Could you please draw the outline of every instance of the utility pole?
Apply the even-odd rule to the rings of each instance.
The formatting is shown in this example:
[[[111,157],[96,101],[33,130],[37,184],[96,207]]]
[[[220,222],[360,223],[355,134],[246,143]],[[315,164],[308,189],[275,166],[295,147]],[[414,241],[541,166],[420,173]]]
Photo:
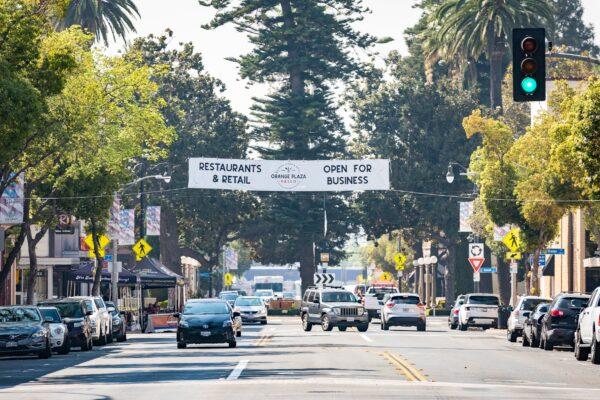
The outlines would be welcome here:
[[[118,249],[118,234],[113,234],[112,243],[113,257],[112,261],[111,280],[111,299],[116,307],[118,307],[118,291],[119,273],[117,265]],[[114,200],[115,204],[118,204],[118,192],[114,191]],[[116,211],[119,212],[119,210]]]

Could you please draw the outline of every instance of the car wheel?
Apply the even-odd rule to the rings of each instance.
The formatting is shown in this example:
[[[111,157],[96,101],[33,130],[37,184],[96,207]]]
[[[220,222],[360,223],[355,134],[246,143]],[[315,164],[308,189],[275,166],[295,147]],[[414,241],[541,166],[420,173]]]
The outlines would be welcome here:
[[[366,332],[368,330],[369,326],[368,322],[367,324],[362,325],[358,325],[357,328],[358,331],[361,332]]]
[[[323,331],[330,331],[333,329],[333,325],[331,323],[330,317],[326,314],[321,317],[321,326]]]
[[[597,342],[595,333],[594,331],[590,349],[591,361],[594,364],[600,364],[600,349]]]
[[[302,317],[302,322],[303,330],[307,332],[311,331],[312,327],[312,322],[311,324],[308,320],[308,313],[304,313]]]
[[[124,330],[123,334],[117,337],[117,342],[123,342],[127,340],[126,332]]]
[[[236,337],[241,337],[242,335],[242,331],[240,330],[236,332]]]
[[[420,322],[422,323],[417,324],[417,331],[422,332],[426,331],[426,323],[424,322]]]
[[[235,348],[237,346],[237,342],[234,340],[229,342],[228,343],[228,347],[231,348]]]
[[[524,347],[528,347],[530,346],[530,342],[526,334],[524,333],[523,332],[522,339],[522,346]]]
[[[265,320],[260,322],[262,326],[263,325],[267,325],[267,321]]]
[[[542,337],[543,345],[543,349],[547,351],[552,351],[554,346],[553,345],[551,342],[551,341],[543,332]]]
[[[507,339],[508,341],[513,343],[517,341],[517,334],[513,331],[507,330]]]
[[[449,328],[452,330],[456,330],[457,328],[457,324],[449,324]]]
[[[347,327],[345,326],[338,326],[338,330],[341,332],[345,332],[347,329]]]
[[[40,352],[38,354],[38,358],[43,359],[47,359],[51,357],[52,355],[51,346],[49,342],[46,343],[46,348]]]
[[[389,330],[389,326],[382,317],[381,322],[381,329],[385,331],[388,331]]]
[[[468,327],[467,325],[462,324],[462,322],[459,322],[459,323],[458,327],[460,331],[467,331]]]
[[[581,346],[581,337],[580,332],[578,329],[575,334],[574,353],[575,358],[579,361],[586,361],[588,358],[590,351],[590,349]]]
[[[114,339],[112,328],[107,336],[107,343],[112,343]]]
[[[186,342],[180,341],[182,342],[177,342],[177,348],[180,349],[185,349],[187,346]]]
[[[63,345],[58,351],[58,354],[63,355],[69,354],[71,347],[69,338],[67,337],[64,342]]]

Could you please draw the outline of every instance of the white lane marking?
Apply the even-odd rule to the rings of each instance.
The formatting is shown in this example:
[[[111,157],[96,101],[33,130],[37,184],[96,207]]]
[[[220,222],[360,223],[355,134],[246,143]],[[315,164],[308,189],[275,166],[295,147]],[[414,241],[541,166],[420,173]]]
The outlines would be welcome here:
[[[368,342],[372,342],[373,340],[364,334],[362,332],[359,336],[364,339],[364,340]]]
[[[227,378],[225,379],[228,380],[237,380],[243,371],[246,367],[249,361],[250,360],[241,360],[237,365],[231,372]]]

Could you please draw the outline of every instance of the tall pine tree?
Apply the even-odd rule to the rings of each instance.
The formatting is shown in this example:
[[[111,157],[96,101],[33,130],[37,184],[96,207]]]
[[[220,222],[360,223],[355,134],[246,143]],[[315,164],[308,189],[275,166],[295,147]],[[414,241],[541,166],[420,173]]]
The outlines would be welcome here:
[[[552,39],[555,45],[560,46],[564,46],[568,52],[579,54],[580,53],[588,53],[595,56],[599,54],[600,50],[594,41],[594,31],[592,25],[586,25],[582,18],[584,11],[580,0],[552,0],[552,4],[555,18],[555,31]]]
[[[374,38],[357,32],[353,26],[367,11],[360,0],[247,0],[239,2],[198,0],[201,5],[215,8],[218,12],[207,28],[216,28],[232,22],[239,31],[248,33],[250,40],[254,45],[254,50],[237,58],[241,76],[253,82],[270,83],[275,90],[266,98],[257,100],[252,112],[256,120],[254,132],[257,143],[266,143],[258,148],[262,157],[268,159],[318,159],[341,158],[347,155],[346,145],[348,134],[338,113],[332,90],[337,82],[350,80],[363,70],[352,49],[366,49],[374,42]],[[262,261],[286,263],[299,262],[303,290],[312,283],[315,270],[315,255],[321,248],[329,251],[335,260],[349,232],[353,230],[351,214],[346,200],[342,196],[310,193],[285,194],[271,193],[262,198],[261,216],[249,234],[255,238],[257,255]],[[328,230],[324,238],[324,206],[327,210]]]

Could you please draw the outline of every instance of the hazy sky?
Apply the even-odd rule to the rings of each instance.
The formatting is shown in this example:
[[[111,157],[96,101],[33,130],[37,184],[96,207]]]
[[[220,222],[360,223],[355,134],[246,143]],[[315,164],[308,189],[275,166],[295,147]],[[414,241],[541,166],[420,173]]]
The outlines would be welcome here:
[[[151,33],[159,34],[169,27],[174,31],[173,45],[182,42],[193,42],[197,50],[202,53],[206,69],[212,75],[222,80],[227,86],[227,96],[236,110],[246,113],[252,103],[251,97],[264,94],[266,88],[258,86],[248,86],[247,82],[241,81],[238,76],[236,65],[224,58],[237,56],[249,51],[251,47],[244,34],[238,32],[229,26],[210,31],[202,29],[201,25],[209,21],[213,14],[211,10],[199,6],[196,0],[173,0],[169,1],[149,0],[139,0],[135,2],[140,9],[141,18],[136,22],[137,34],[131,36],[145,36]],[[417,22],[420,12],[412,7],[414,0],[365,0],[365,4],[373,11],[357,26],[363,31],[379,37],[393,37],[394,41],[385,45],[379,45],[376,50],[383,56],[393,49],[398,49],[402,53],[407,52],[403,37],[403,30]],[[581,0],[585,7],[584,20],[596,26],[600,25],[600,0]],[[121,42],[111,45],[109,51],[113,53],[123,46]],[[596,33],[596,41],[600,44],[600,33]]]

